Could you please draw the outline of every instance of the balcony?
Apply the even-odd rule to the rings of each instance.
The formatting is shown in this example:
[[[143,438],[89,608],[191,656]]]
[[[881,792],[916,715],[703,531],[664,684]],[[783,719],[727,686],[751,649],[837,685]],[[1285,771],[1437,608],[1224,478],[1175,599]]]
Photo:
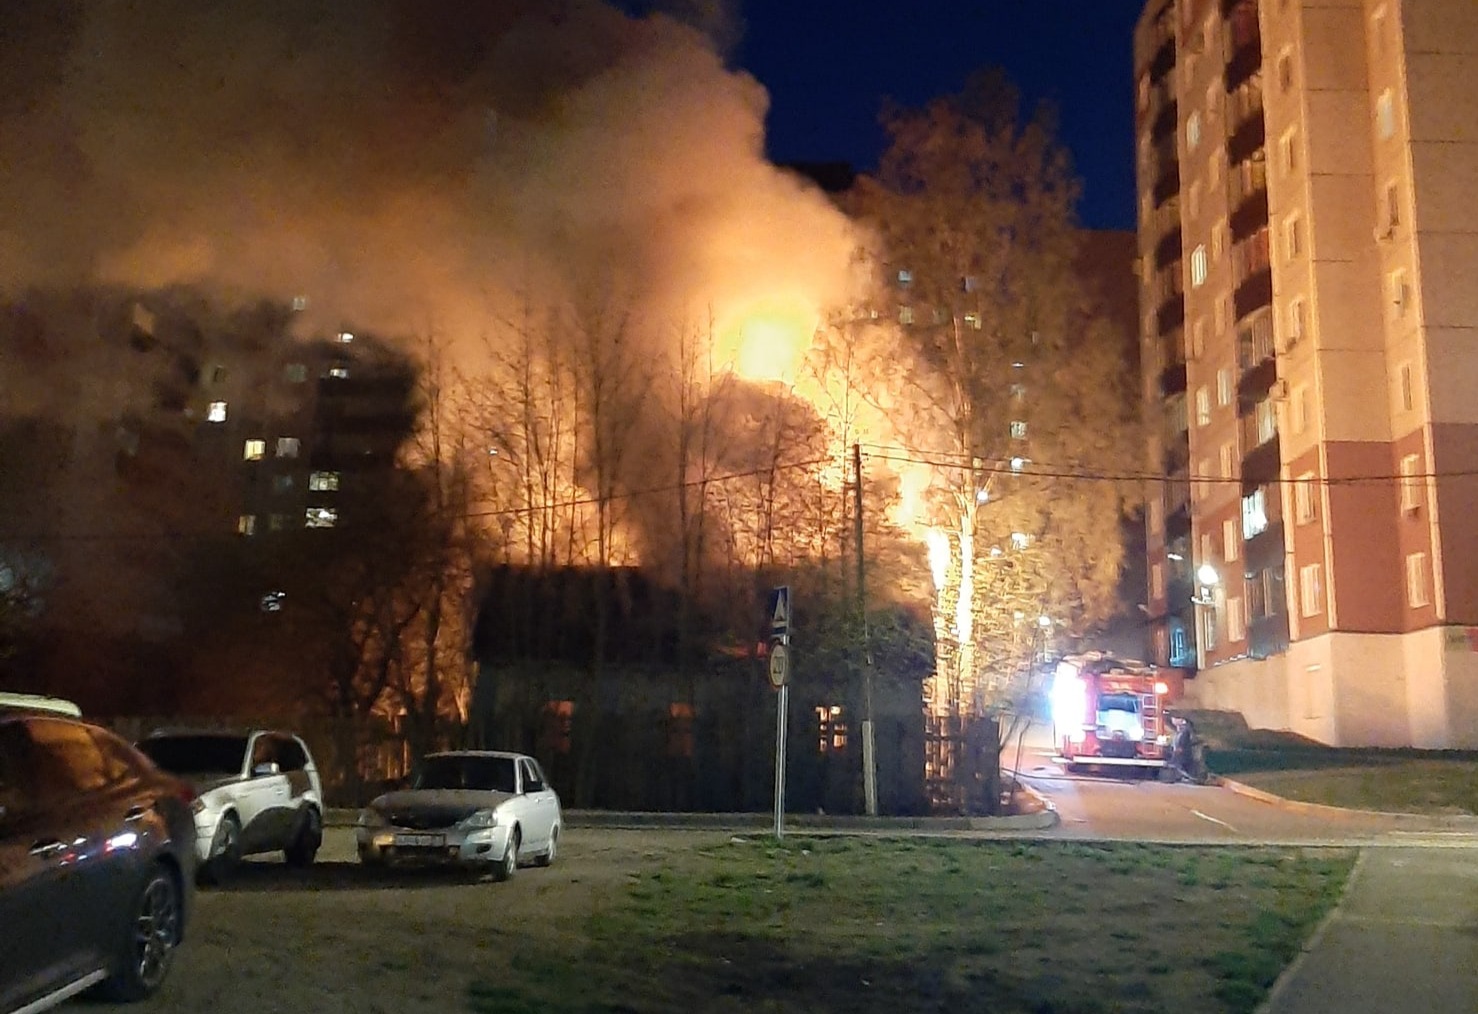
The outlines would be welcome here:
[[[1151,137],[1157,141],[1174,134],[1178,126],[1178,103],[1172,100],[1163,105],[1153,123],[1151,130]]]
[[[1238,393],[1239,415],[1249,414],[1254,406],[1265,398],[1277,378],[1276,358],[1268,358],[1262,360],[1241,376],[1238,382]]]
[[[1180,180],[1178,168],[1178,162],[1172,161],[1160,165],[1158,175],[1152,193],[1155,206],[1159,207],[1178,194],[1180,189]]]
[[[1162,397],[1168,398],[1185,392],[1187,388],[1187,368],[1184,362],[1170,364],[1161,372],[1160,381],[1160,386]]]
[[[1226,142],[1228,165],[1237,166],[1251,158],[1265,147],[1266,134],[1264,119],[1260,112],[1243,121],[1233,132]]]
[[[1234,310],[1236,318],[1240,320],[1259,309],[1272,306],[1272,273],[1270,267],[1263,267],[1250,274],[1237,285],[1234,295]]]
[[[1163,78],[1174,69],[1176,62],[1175,40],[1171,37],[1167,37],[1161,45],[1152,59],[1149,70],[1151,81],[1157,81]]]
[[[1155,250],[1155,269],[1164,269],[1169,265],[1180,260],[1182,256],[1182,232],[1178,221],[1171,231],[1162,237],[1157,244]]]
[[[1265,188],[1248,193],[1237,206],[1230,216],[1229,221],[1231,236],[1234,243],[1244,240],[1269,223],[1269,212],[1268,195]]]
[[[1245,453],[1242,460],[1242,496],[1252,495],[1259,487],[1275,483],[1279,477],[1281,460],[1280,440],[1277,437]]]
[[[1184,294],[1176,293],[1161,304],[1156,314],[1158,334],[1163,336],[1184,325],[1185,318]],[[1270,274],[1269,276],[1269,295],[1271,292]]]
[[[1260,39],[1256,39],[1251,43],[1239,47],[1227,65],[1226,78],[1227,91],[1230,91],[1249,80],[1261,69],[1262,59]]]

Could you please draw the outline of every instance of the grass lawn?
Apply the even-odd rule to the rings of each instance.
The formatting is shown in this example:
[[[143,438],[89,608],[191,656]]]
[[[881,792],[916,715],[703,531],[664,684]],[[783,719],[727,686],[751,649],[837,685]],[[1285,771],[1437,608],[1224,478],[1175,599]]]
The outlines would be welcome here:
[[[1478,814],[1478,752],[1327,747],[1293,734],[1248,729],[1239,717],[1198,711],[1191,716],[1207,745],[1207,766],[1214,772],[1290,799],[1351,808],[1427,814]]]
[[[716,841],[655,857],[606,894],[590,915],[517,930],[505,968],[472,985],[467,1000],[474,1014],[773,1012],[990,1012],[994,1014],[1106,1014],[1110,1012],[1250,1012],[1337,898],[1354,861],[1353,851],[1174,847],[1047,842],[787,837]]]

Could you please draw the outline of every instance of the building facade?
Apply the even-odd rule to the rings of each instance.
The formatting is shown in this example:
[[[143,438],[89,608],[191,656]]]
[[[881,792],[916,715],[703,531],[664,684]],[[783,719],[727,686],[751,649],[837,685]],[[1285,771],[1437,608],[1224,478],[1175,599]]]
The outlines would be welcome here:
[[[1166,475],[1147,510],[1149,609],[1159,662],[1199,671],[1187,691],[1198,704],[1241,711],[1253,725],[1289,729],[1328,743],[1478,747],[1478,467],[1478,404],[1467,392],[1478,366],[1478,206],[1471,200],[1478,174],[1478,6],[1468,0],[1151,0],[1135,39],[1143,380],[1153,462]]]

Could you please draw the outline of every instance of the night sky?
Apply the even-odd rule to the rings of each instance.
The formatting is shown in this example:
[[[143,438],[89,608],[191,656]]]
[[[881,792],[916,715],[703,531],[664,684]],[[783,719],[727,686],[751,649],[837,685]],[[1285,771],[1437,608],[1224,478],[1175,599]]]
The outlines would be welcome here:
[[[971,70],[988,64],[1003,67],[1030,103],[1044,98],[1058,106],[1062,139],[1071,150],[1085,189],[1080,215],[1088,227],[1130,229],[1134,220],[1132,108],[1132,31],[1144,0],[744,0],[742,35],[734,58],[770,91],[769,154],[773,161],[846,161],[863,170],[873,167],[885,140],[877,118],[885,97],[911,106],[959,89]]]

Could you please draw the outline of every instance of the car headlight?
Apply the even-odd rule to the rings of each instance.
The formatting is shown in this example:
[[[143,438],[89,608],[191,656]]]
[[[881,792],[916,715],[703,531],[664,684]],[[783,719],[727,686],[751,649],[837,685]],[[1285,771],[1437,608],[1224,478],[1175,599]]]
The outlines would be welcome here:
[[[483,829],[496,827],[498,823],[498,815],[496,810],[485,809],[476,811],[461,822],[462,827],[468,829]]]
[[[360,811],[357,821],[358,826],[363,827],[382,827],[387,825],[387,821],[383,813],[373,808],[365,808]]]

